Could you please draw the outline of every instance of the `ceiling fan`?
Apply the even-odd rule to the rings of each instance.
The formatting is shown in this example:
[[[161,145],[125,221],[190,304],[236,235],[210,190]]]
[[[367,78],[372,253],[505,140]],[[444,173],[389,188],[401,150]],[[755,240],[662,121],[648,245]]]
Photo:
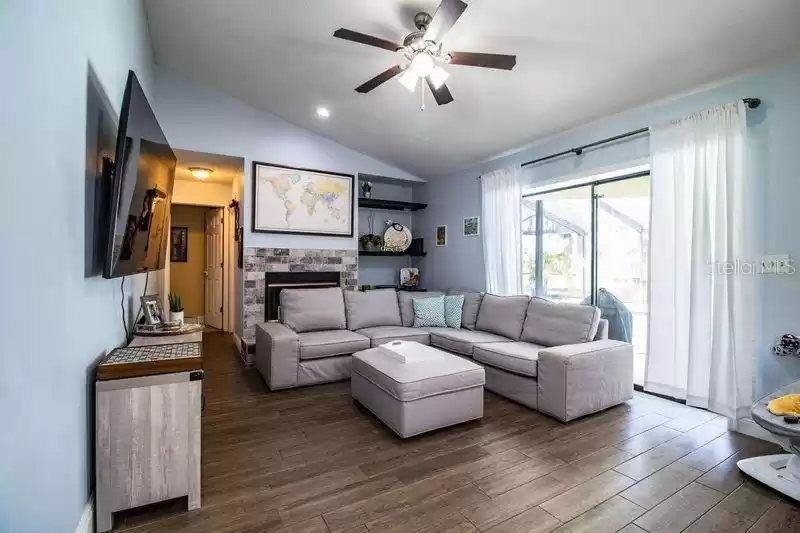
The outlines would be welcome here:
[[[413,19],[417,30],[407,35],[401,45],[376,37],[343,28],[336,30],[333,35],[338,38],[401,53],[408,62],[404,65],[397,65],[381,73],[355,89],[358,93],[367,93],[384,83],[402,74],[399,81],[413,93],[418,85],[427,83],[438,105],[446,105],[454,100],[445,82],[449,75],[441,64],[461,65],[506,70],[512,70],[516,63],[516,56],[510,55],[463,52],[454,52],[442,53],[442,40],[466,9],[468,4],[460,0],[443,0],[433,16],[425,12],[417,13]],[[422,109],[424,110],[424,91]]]

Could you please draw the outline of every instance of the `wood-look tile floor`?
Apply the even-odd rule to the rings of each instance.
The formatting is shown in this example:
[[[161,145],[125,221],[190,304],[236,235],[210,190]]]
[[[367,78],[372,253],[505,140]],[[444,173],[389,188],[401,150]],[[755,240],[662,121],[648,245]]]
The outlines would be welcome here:
[[[800,506],[741,474],[735,464],[739,458],[779,452],[777,446],[727,431],[723,420],[710,413],[640,394],[626,404],[566,425],[487,392],[484,419],[402,441],[350,398],[348,382],[270,393],[257,371],[243,368],[229,335],[208,332],[205,336],[206,406],[203,416],[202,509],[187,513],[184,499],[117,514],[116,529],[138,533],[161,532],[268,533],[335,533],[586,532],[735,532],[768,533],[800,531]]]

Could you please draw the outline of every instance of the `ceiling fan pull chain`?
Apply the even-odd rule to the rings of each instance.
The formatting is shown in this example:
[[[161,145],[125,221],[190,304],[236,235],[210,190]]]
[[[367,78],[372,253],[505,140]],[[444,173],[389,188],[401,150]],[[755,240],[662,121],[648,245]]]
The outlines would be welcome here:
[[[419,80],[420,84],[421,104],[420,110],[423,111],[425,110],[425,97],[424,99],[425,94],[425,90],[422,77],[420,77]]]

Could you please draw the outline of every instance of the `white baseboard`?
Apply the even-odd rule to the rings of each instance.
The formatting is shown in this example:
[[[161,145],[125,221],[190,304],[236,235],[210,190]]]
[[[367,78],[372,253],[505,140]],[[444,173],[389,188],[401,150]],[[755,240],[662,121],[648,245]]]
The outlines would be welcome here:
[[[729,419],[729,428],[736,432],[769,442],[775,442],[770,433],[757,424],[750,418],[737,419],[735,428],[731,428],[732,424]]]
[[[89,500],[86,504],[82,513],[78,524],[75,533],[95,533],[94,514],[94,506],[95,504],[94,495],[93,493]]]

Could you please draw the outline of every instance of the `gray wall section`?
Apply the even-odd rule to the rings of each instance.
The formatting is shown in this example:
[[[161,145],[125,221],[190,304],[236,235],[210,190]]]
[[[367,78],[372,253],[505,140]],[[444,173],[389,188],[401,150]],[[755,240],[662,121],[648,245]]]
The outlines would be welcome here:
[[[800,61],[796,58],[742,78],[671,100],[631,110],[593,123],[519,152],[484,163],[458,173],[433,179],[415,191],[415,200],[429,203],[430,208],[414,221],[419,232],[432,237],[435,225],[448,224],[450,242],[446,248],[428,247],[429,256],[420,261],[424,283],[431,288],[462,287],[481,290],[485,287],[481,241],[460,237],[461,218],[480,212],[480,187],[476,177],[495,169],[506,167],[628,131],[682,117],[702,108],[750,96],[762,98],[763,104],[756,110],[748,111],[749,132],[753,155],[752,167],[762,187],[759,202],[762,226],[756,230],[763,236],[763,248],[766,253],[788,253],[797,261],[800,257],[800,210],[796,207],[800,192],[800,144]],[[772,356],[770,346],[782,333],[800,330],[800,273],[792,276],[764,276],[760,330],[757,348],[757,394],[767,393],[800,378],[800,358]],[[591,174],[603,169],[641,162],[649,157],[649,141],[647,135],[548,163],[528,168],[524,173],[526,183],[546,182],[564,176]]]

